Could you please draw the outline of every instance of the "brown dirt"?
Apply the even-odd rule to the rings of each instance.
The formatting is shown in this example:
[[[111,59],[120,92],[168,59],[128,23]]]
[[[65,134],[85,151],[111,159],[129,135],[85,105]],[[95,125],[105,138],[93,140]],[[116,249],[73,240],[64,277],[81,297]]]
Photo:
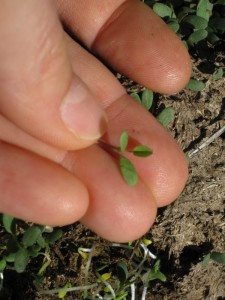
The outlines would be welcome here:
[[[153,242],[153,250],[161,260],[161,270],[167,277],[167,282],[154,281],[149,285],[146,300],[225,300],[225,266],[212,261],[205,267],[201,263],[204,256],[211,251],[225,252],[225,150],[224,145],[225,133],[210,145],[197,153],[190,161],[190,176],[187,185],[179,199],[173,204],[160,210],[155,224],[148,234]],[[196,60],[194,66],[194,76],[205,81],[206,87],[203,91],[198,93],[185,90],[175,96],[156,96],[157,101],[154,110],[158,111],[164,106],[172,106],[177,114],[169,129],[186,153],[190,153],[198,146],[225,124],[225,77],[215,82],[211,75],[202,75],[198,68],[202,61]],[[69,281],[73,286],[85,284],[83,280],[85,264],[77,251],[79,247],[90,247],[95,244],[97,249],[94,253],[92,270],[99,264],[113,265],[117,261],[123,260],[129,265],[130,252],[123,249],[112,248],[110,243],[101,239],[79,224],[64,228],[65,233],[62,239],[53,246],[50,253],[51,257],[51,263],[44,275],[42,282],[44,289],[55,288],[62,285]],[[58,299],[58,297],[42,296],[36,292],[33,286],[33,280],[42,263],[43,258],[36,258],[29,267],[28,272],[20,275],[8,270],[5,275],[5,285],[9,289],[0,295],[0,299],[6,300],[11,299],[35,299],[39,300]],[[141,87],[128,80],[121,78],[129,91],[140,91]],[[81,294],[74,293],[67,296],[63,299],[82,299]],[[219,55],[218,63],[224,67],[225,58]],[[97,282],[93,271],[89,277],[89,282]],[[135,299],[140,299],[141,291]]]

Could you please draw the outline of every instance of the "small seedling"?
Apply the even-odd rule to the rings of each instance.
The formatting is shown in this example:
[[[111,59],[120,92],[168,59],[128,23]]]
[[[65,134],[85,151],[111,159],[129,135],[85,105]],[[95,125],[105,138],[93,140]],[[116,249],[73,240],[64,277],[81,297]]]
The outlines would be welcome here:
[[[141,97],[136,93],[131,93],[131,95],[129,95],[141,104],[147,109],[145,110],[150,110],[152,106],[153,102],[154,95],[152,91],[148,89],[146,89],[142,92]]]
[[[202,91],[205,87],[205,84],[201,81],[191,78],[186,86],[186,90],[187,89],[198,92],[198,91]]]
[[[136,93],[132,93],[131,96],[141,104],[149,111],[151,108],[153,103],[154,95],[152,91],[147,89],[146,89],[142,92],[141,97]],[[172,107],[165,107],[156,117],[156,119],[165,127],[167,127],[174,119],[175,113]]]
[[[120,146],[119,148],[113,147],[112,148],[113,151],[119,155],[119,164],[122,175],[127,184],[131,186],[135,186],[137,184],[138,180],[138,175],[135,167],[131,161],[127,158],[122,155],[125,153],[131,153],[135,156],[140,157],[146,157],[150,156],[153,152],[148,146],[140,145],[136,146],[130,150],[127,149],[128,144],[129,140],[129,136],[127,131],[123,131],[120,136]]]
[[[24,222],[24,227],[20,227],[18,220],[10,216],[4,214],[2,217],[2,223],[5,230],[7,234],[4,236],[5,242],[4,240],[5,246],[1,254],[2,257],[0,261],[0,271],[3,272],[7,268],[14,268],[19,274],[25,271],[30,259],[38,256],[43,254],[46,259],[48,257],[48,253],[49,245],[54,243],[61,237],[62,233],[62,229],[55,229],[50,233],[47,234],[45,230],[45,226],[35,225],[29,226]],[[46,261],[41,268],[41,273],[43,273],[46,268],[49,264],[50,259],[47,259],[47,263]]]
[[[207,266],[210,260],[212,260],[220,264],[221,264],[225,265],[225,253],[216,252],[212,252],[208,254],[207,254],[204,258],[202,262],[203,267],[204,266]]]

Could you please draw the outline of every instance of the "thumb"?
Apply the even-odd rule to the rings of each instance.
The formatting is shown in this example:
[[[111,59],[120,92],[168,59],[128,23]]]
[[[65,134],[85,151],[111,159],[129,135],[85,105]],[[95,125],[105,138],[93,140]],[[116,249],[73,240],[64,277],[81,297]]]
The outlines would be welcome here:
[[[103,134],[106,126],[106,117],[100,105],[83,81],[72,70],[66,48],[65,35],[56,12],[53,1],[45,1],[35,0],[25,1],[3,0],[1,4],[0,17],[0,79],[0,108],[1,114],[22,129],[33,136],[45,142],[61,148],[70,149],[77,149],[90,145]]]

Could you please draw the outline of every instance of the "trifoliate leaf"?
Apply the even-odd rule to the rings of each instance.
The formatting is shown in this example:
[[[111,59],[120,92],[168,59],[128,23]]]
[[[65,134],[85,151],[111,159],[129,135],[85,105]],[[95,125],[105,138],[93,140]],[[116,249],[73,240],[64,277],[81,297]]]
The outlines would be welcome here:
[[[13,220],[14,220],[14,217],[4,214],[3,215],[2,219],[3,225],[5,229],[8,233],[12,233],[12,228],[11,228]]]
[[[24,272],[29,261],[29,254],[27,249],[23,248],[19,249],[15,256],[14,266],[16,271],[19,273],[20,273]]]
[[[144,107],[148,110],[151,108],[153,101],[153,92],[150,90],[147,89],[142,92],[141,102]]]
[[[146,146],[140,145],[141,146],[137,146],[133,148],[132,152],[135,156],[142,157],[146,157],[150,156],[153,152],[150,148]]]
[[[187,89],[194,91],[202,91],[204,89],[205,85],[202,81],[199,81],[195,79],[190,79],[190,80],[186,86]]]
[[[121,153],[125,152],[128,142],[129,136],[128,137],[128,133],[127,131],[123,131],[120,136],[120,149]]]
[[[131,186],[133,186],[137,184],[138,180],[138,176],[136,170],[134,166],[129,159],[128,159],[124,157],[120,157],[120,169],[123,177],[126,182]]]
[[[171,121],[173,121],[175,113],[174,112],[173,108],[169,107],[165,108],[156,118],[164,127],[167,127]]]

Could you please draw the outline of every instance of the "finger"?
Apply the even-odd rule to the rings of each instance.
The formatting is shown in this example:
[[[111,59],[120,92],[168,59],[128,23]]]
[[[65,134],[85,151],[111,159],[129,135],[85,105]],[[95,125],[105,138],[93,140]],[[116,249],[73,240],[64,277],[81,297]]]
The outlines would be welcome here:
[[[0,20],[0,37],[2,41],[0,48],[0,88],[1,92],[0,99],[0,109],[2,114],[19,127],[35,137],[47,143],[66,149],[75,149],[92,144],[101,136],[105,129],[106,123],[106,118],[101,106],[81,79],[72,71],[65,43],[65,36],[53,5],[53,1],[46,1],[32,0],[27,3],[21,3],[10,0],[5,0],[1,3]]]
[[[83,51],[80,47],[69,41],[68,46],[73,67],[77,70],[91,90],[102,102],[106,110],[109,122],[107,132],[104,138],[106,142],[114,146],[118,146],[119,138],[122,131],[127,130],[130,134],[131,138],[139,144],[147,145],[153,149],[154,153],[151,157],[143,159],[137,158],[132,158],[137,166],[138,172],[145,183],[153,193],[158,206],[163,206],[175,200],[183,189],[188,176],[187,163],[183,152],[170,135],[158,122],[155,118],[140,105],[126,94],[124,90],[110,72],[105,69],[100,62],[88,53]],[[85,64],[81,63],[83,61],[87,62]],[[91,64],[92,68],[88,68]]]
[[[159,17],[154,14],[153,11],[140,1],[134,0],[125,1],[119,0],[114,1],[106,0],[97,1],[97,3],[90,0],[85,1],[57,0],[58,9],[66,28],[73,32],[77,37],[118,71],[139,82],[155,91],[163,93],[174,93],[183,88],[189,79],[191,70],[191,63],[186,49],[182,43],[178,38]],[[85,14],[81,13],[85,10]]]
[[[123,95],[121,99],[109,107],[107,111],[109,118],[109,127],[104,139],[104,140],[111,145],[118,146],[119,138],[122,131],[125,130],[129,133],[132,147],[139,145],[145,145],[149,147],[153,150],[153,154],[147,158],[140,158],[128,155],[133,162],[141,179],[148,186],[155,198],[158,207],[167,205],[176,199],[182,191],[187,180],[188,174],[187,161],[181,149],[163,126],[148,112],[133,99],[127,95]]]
[[[82,223],[101,236],[109,240],[119,242],[127,242],[136,239],[148,231],[155,219],[156,213],[156,204],[150,191],[140,180],[136,187],[130,187],[123,180],[118,167],[118,163],[114,160],[106,153],[101,149],[96,146],[92,146],[88,148],[68,154],[63,161],[63,165],[72,171],[76,175],[87,185],[90,195],[90,200],[87,212],[81,220]]]
[[[69,224],[76,221],[82,217],[87,209],[89,199],[87,190],[83,184],[70,173],[60,166],[40,157],[10,145],[0,142],[0,189],[1,193],[0,210],[1,212],[12,215],[20,219],[35,222],[40,224],[53,226]]]

